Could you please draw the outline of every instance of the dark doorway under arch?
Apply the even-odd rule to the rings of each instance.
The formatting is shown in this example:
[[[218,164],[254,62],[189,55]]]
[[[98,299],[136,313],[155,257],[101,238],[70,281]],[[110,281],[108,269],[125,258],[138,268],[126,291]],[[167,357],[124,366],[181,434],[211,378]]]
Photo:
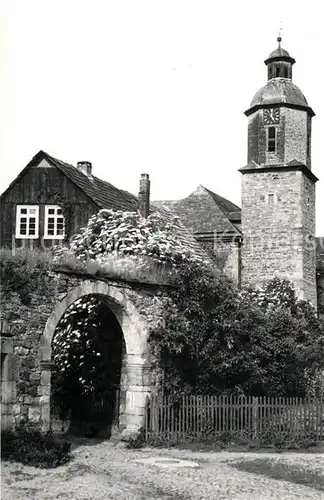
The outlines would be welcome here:
[[[70,306],[57,325],[52,343],[52,357],[55,368],[52,373],[51,392],[51,406],[52,422],[56,419],[69,424],[64,429],[72,433],[92,437],[100,435],[109,437],[114,428],[118,428],[120,401],[120,385],[126,350],[124,338],[120,324],[104,297],[97,295],[88,295],[79,299]]]

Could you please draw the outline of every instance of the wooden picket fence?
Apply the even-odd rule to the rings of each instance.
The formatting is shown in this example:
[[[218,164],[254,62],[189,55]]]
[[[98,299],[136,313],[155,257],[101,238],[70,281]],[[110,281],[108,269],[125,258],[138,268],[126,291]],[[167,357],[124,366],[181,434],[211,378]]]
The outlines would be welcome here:
[[[250,440],[268,441],[288,438],[294,440],[309,438],[317,441],[324,440],[324,405],[323,400],[315,400],[309,401],[299,398],[290,398],[211,396],[183,396],[179,398],[151,396],[147,401],[145,419],[145,440],[156,439],[174,441],[184,441],[188,439],[197,441],[211,439],[224,434],[235,436],[243,435]]]

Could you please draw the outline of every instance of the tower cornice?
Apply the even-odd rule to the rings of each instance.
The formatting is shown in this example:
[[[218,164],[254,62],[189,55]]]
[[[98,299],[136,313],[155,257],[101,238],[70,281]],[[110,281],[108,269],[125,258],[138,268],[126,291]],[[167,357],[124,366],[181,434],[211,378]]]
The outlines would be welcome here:
[[[283,165],[270,165],[256,166],[252,164],[249,164],[239,169],[242,174],[257,174],[261,173],[274,172],[278,173],[279,172],[300,171],[306,175],[314,184],[319,180],[311,170],[304,164],[295,162],[291,162],[291,164]]]
[[[281,102],[279,103],[270,103],[258,104],[253,106],[245,111],[244,114],[247,116],[249,116],[255,112],[260,109],[273,108],[281,108],[279,107],[297,109],[305,111],[312,117],[315,116],[315,112],[313,110],[310,106],[306,106],[299,104],[294,104]]]
[[[271,57],[268,58],[263,62],[267,65],[272,62],[281,61],[290,62],[288,63],[295,64],[296,62],[297,61],[293,58],[289,56],[285,55],[277,55],[279,56]]]

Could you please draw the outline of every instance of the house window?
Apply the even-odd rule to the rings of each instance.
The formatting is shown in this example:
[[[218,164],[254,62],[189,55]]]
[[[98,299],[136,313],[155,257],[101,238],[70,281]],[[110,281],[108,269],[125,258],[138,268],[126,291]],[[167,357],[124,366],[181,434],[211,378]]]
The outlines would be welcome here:
[[[270,152],[275,152],[276,150],[276,127],[269,127],[268,130],[267,151]]]
[[[274,194],[269,194],[268,197],[268,204],[270,205],[274,205]]]
[[[51,239],[63,239],[65,234],[65,229],[64,216],[62,210],[59,206],[45,206],[45,219],[44,238]]]
[[[39,206],[34,206],[18,205],[16,215],[16,238],[37,239],[39,235],[38,236],[39,218]]]
[[[280,75],[280,69],[279,65],[276,69],[276,77],[279,77]]]

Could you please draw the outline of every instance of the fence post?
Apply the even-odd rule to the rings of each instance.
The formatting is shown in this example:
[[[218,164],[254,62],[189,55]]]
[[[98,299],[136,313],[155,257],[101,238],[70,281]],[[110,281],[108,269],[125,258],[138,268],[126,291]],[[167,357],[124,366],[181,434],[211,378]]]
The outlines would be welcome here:
[[[148,441],[149,431],[149,418],[150,410],[149,408],[150,400],[149,396],[146,396],[145,413],[145,439],[146,443]]]
[[[157,414],[158,410],[158,404],[156,395],[154,395],[151,399],[150,406],[151,406],[150,410],[151,408],[152,433],[155,439],[158,429],[158,418]]]
[[[321,398],[320,403],[320,428],[319,432],[320,438],[318,439],[323,440],[324,438],[323,426],[324,418],[324,413],[323,402],[323,398]]]
[[[252,414],[253,430],[253,439],[256,440],[258,439],[258,429],[259,425],[258,410],[259,410],[258,405],[258,399],[257,397],[253,397],[253,410]]]

